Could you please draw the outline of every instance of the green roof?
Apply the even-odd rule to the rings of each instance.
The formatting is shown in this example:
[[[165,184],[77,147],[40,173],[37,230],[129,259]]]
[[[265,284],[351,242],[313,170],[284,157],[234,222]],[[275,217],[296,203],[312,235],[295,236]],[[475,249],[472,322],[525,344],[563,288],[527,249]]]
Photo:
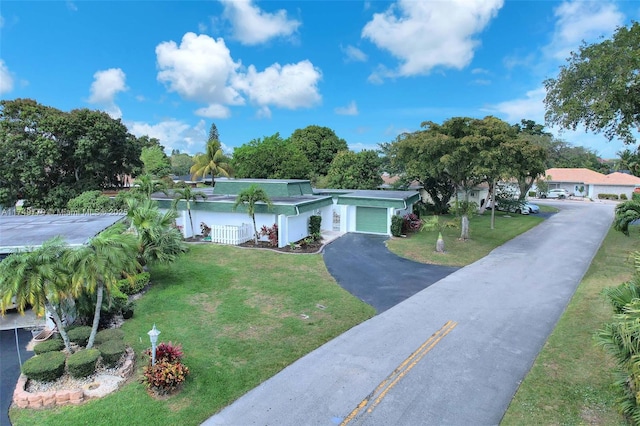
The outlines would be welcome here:
[[[314,194],[309,180],[287,180],[265,179],[218,179],[213,190],[214,195],[231,195],[236,196],[244,190],[253,185],[257,185],[265,191],[270,198],[281,197],[309,195]]]

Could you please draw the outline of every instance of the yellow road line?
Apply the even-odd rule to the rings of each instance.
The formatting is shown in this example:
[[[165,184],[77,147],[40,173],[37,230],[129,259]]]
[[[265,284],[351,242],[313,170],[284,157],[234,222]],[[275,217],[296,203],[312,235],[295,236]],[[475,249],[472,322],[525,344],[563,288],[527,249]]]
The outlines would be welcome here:
[[[370,395],[362,401],[358,405],[342,422],[339,426],[345,426],[356,418],[362,411],[365,407],[369,406],[366,412],[371,413],[387,394],[423,357],[445,336],[456,327],[457,323],[453,321],[447,321],[444,325],[429,338],[394,370],[386,379],[382,381]]]

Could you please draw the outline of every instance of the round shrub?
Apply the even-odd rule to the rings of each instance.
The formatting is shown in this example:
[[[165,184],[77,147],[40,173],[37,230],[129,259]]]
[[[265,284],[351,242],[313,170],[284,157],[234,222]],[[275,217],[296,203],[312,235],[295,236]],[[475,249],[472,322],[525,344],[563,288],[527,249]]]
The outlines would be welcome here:
[[[150,281],[150,272],[143,272],[133,276],[132,280],[128,279],[123,279],[118,281],[118,287],[121,292],[127,295],[132,295],[140,292]]]
[[[99,345],[111,340],[120,340],[120,341],[124,339],[124,333],[121,329],[117,328],[111,328],[105,329],[100,331],[96,334],[94,344]]]
[[[61,339],[55,338],[54,339],[50,339],[39,343],[34,346],[34,351],[36,355],[39,355],[47,352],[51,352],[60,351],[65,348],[64,343]]]
[[[22,373],[30,379],[45,382],[54,381],[59,378],[64,374],[66,355],[61,352],[48,352],[34,356],[25,362],[22,367]]]
[[[80,346],[86,346],[91,333],[91,326],[80,326],[69,330],[68,335],[70,341],[79,345]]]
[[[135,308],[135,302],[128,302],[122,310],[122,315],[125,320],[133,317]]]
[[[67,362],[67,369],[70,375],[76,378],[81,378],[89,376],[95,372],[96,364],[100,355],[100,351],[92,348],[93,349],[86,349],[76,352],[68,357]]]
[[[118,362],[127,348],[122,340],[108,340],[101,344],[98,348],[99,351],[102,356],[102,360],[103,364],[110,368],[115,366]]]

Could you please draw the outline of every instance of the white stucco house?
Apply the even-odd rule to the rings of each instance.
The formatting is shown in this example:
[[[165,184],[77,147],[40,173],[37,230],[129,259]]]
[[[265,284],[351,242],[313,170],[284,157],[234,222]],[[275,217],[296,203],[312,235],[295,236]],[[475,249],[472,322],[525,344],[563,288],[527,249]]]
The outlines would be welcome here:
[[[278,246],[282,247],[307,237],[310,216],[315,215],[321,216],[321,231],[358,232],[390,235],[391,217],[412,212],[413,204],[421,198],[417,191],[349,190],[313,189],[309,180],[243,179],[230,179],[218,178],[214,188],[197,188],[206,195],[206,199],[190,203],[194,230],[190,229],[189,219],[185,201],[180,201],[176,206],[181,215],[177,224],[182,230],[186,238],[200,233],[200,224],[203,223],[212,228],[212,240],[215,241],[213,231],[226,233],[219,242],[238,244],[237,239],[247,241],[253,237],[253,226],[245,208],[241,204],[235,211],[233,208],[237,195],[245,189],[254,184],[265,190],[273,205],[270,210],[265,203],[259,203],[256,207],[256,223],[259,230],[265,224],[268,228],[275,224],[278,226]],[[152,198],[157,201],[161,209],[169,209],[173,200],[172,194],[155,193]]]
[[[640,188],[640,178],[632,175],[617,172],[606,175],[586,168],[552,168],[547,170],[544,177],[547,181],[550,189],[560,188],[565,189],[574,196],[594,199],[598,199],[599,194],[615,194],[619,196],[624,194],[627,199],[631,199],[632,194],[636,188]]]

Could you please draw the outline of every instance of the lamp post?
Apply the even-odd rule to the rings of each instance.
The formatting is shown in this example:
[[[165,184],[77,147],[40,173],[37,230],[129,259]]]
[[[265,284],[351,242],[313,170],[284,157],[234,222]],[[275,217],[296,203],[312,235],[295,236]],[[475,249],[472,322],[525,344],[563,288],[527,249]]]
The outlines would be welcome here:
[[[155,365],[156,359],[156,344],[158,339],[158,335],[162,332],[156,329],[156,326],[154,322],[153,328],[148,333],[152,346],[152,365]]]

